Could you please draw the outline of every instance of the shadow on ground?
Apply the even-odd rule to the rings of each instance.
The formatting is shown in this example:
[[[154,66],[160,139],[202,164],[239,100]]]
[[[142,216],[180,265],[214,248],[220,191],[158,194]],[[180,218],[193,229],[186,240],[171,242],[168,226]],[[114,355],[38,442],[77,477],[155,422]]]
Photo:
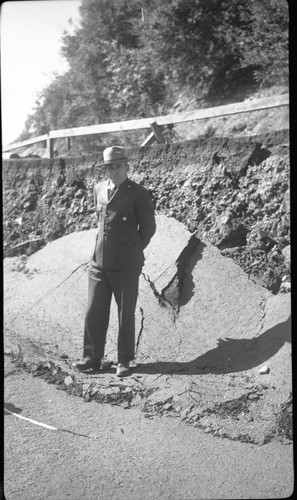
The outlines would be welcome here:
[[[191,299],[194,295],[195,285],[192,272],[196,266],[197,262],[203,258],[203,252],[206,245],[200,240],[195,236],[193,236],[191,242],[196,241],[197,247],[194,253],[189,257],[185,251],[184,257],[186,261],[185,273],[183,277],[183,283],[181,295],[179,301],[179,308],[187,304]],[[180,257],[181,260],[183,252]]]
[[[4,413],[6,414],[10,414],[8,412],[14,412],[12,413],[20,414],[22,411],[22,409],[17,407],[13,404],[12,403],[4,402]],[[9,411],[7,412],[6,412],[7,409]]]
[[[177,373],[186,375],[203,374],[225,374],[248,370],[260,365],[265,362],[278,352],[285,342],[291,342],[291,316],[284,322],[280,323],[269,329],[260,335],[251,339],[219,339],[217,347],[211,350],[189,362],[162,362],[139,364],[133,371],[137,373],[164,374]]]

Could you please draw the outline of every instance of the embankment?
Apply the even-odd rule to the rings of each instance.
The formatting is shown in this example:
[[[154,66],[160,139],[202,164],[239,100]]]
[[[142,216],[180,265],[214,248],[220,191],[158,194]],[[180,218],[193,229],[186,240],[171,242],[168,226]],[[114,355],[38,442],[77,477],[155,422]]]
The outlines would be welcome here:
[[[289,188],[289,134],[287,130],[264,135],[234,139],[226,138],[216,138],[192,140],[181,143],[129,149],[130,165],[130,177],[148,188],[154,199],[157,213],[164,214],[184,223],[189,231],[216,246],[223,254],[238,263],[251,279],[274,293],[290,291],[290,211]],[[101,164],[102,152],[97,154],[77,158],[4,160],[3,165],[4,256],[30,255],[48,243],[66,234],[97,227],[93,204],[93,185],[104,176],[104,168]]]

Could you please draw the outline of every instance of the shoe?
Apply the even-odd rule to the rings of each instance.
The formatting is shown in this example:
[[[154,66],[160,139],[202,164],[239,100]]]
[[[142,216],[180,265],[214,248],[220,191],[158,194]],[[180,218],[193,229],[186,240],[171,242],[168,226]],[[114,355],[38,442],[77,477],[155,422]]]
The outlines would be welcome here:
[[[117,370],[116,369],[116,374],[118,377],[122,377],[126,376],[130,374],[130,371],[129,362],[121,362],[123,363],[118,363]]]
[[[101,362],[99,359],[88,356],[89,357],[86,357],[81,361],[73,364],[73,367],[79,369],[77,370],[83,371],[91,369],[98,371],[101,367]]]

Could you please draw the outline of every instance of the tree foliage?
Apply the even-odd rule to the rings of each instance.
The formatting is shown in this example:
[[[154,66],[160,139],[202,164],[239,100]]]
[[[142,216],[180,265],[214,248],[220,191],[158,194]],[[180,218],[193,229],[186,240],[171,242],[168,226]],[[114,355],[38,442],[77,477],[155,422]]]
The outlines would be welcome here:
[[[82,0],[80,8],[81,20],[72,33],[64,32],[62,43],[62,53],[69,64],[69,70],[64,75],[56,75],[53,81],[40,95],[34,112],[27,120],[22,138],[46,133],[50,130],[144,117],[165,113],[183,89],[189,89],[195,96],[200,105],[216,105],[244,98],[247,93],[260,87],[286,83],[288,78],[288,7],[284,0],[173,0],[162,2],[157,0]]]
[[[288,82],[288,30],[289,26],[288,7],[287,2],[283,0],[251,0],[251,16],[250,20],[251,26],[251,31],[248,38],[241,37],[243,64],[246,66],[253,64],[257,67],[255,74],[256,81],[261,85],[283,84]]]

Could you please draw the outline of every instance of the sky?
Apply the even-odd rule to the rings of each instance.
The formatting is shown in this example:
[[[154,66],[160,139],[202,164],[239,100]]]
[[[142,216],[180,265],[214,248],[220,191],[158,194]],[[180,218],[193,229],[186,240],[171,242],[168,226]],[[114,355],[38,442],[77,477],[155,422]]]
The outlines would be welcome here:
[[[20,0],[16,1],[6,1],[1,4],[0,19],[1,35],[1,119],[2,143],[3,147],[16,141],[23,129],[27,117],[33,110],[39,92],[49,84],[54,78],[53,73],[56,72],[60,74],[66,71],[68,67],[67,62],[60,53],[62,35],[65,30],[69,31],[73,29],[67,21],[71,18],[74,24],[78,24],[80,18],[78,8],[82,1],[78,0]]]

